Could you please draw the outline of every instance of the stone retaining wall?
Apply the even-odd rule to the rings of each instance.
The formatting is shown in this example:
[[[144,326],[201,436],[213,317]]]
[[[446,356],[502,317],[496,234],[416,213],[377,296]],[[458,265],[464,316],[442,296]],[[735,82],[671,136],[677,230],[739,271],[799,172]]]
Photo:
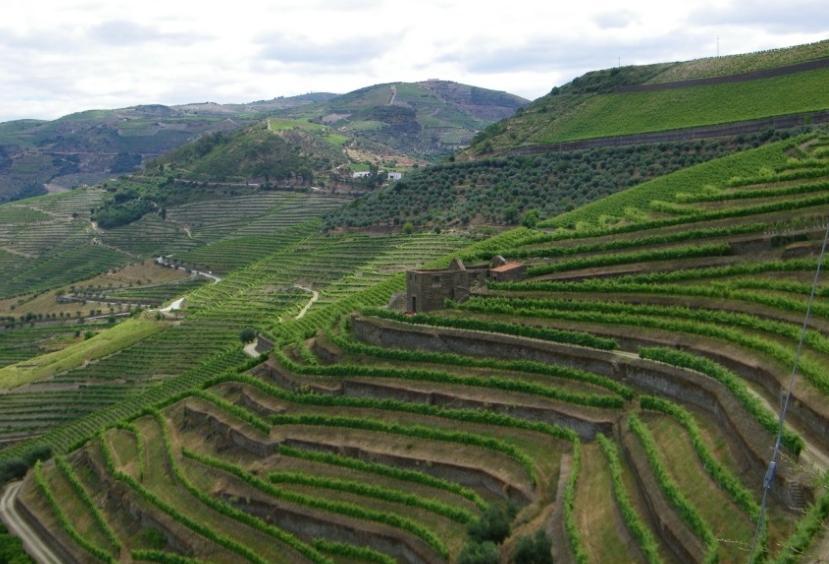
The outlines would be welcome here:
[[[701,373],[641,358],[631,353],[603,350],[507,335],[450,328],[440,328],[401,323],[383,319],[354,316],[351,321],[352,330],[357,338],[374,345],[445,352],[508,359],[522,359],[563,365],[600,374],[637,387],[648,392],[668,397],[676,401],[697,406],[712,414],[734,437],[748,463],[760,477],[765,470],[774,439],[737,401],[723,384]],[[814,496],[811,481],[786,462],[780,464],[775,478],[778,486],[772,490],[788,506],[799,509]]]

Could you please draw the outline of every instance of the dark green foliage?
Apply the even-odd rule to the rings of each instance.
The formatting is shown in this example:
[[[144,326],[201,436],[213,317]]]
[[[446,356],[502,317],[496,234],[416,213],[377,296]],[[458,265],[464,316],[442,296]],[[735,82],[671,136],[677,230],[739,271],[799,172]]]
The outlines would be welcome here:
[[[155,203],[147,199],[135,197],[136,198],[119,201],[115,199],[110,202],[105,204],[95,213],[94,218],[97,222],[99,226],[105,229],[111,229],[119,226],[128,224],[139,219],[156,208]]]
[[[23,548],[22,543],[18,538],[10,535],[0,521],[0,563],[5,564],[33,564],[33,562]]]
[[[550,217],[658,176],[751,146],[750,139],[741,140],[712,140],[670,144],[657,144],[511,157],[445,164],[410,173],[400,182],[372,193],[331,214],[326,220],[326,227],[344,226],[361,227],[373,225],[401,225],[408,221],[415,225],[460,226],[478,218],[488,223],[514,224],[529,211],[537,210],[542,217]]]
[[[511,512],[504,509],[496,505],[490,505],[484,513],[477,519],[469,525],[468,532],[470,538],[479,543],[490,541],[495,543],[499,543],[505,539],[510,534],[512,517]]]
[[[146,528],[138,535],[142,543],[154,549],[161,550],[167,545],[167,541],[166,537],[162,532],[155,528]]]
[[[529,228],[533,228],[537,225],[541,218],[540,210],[534,209],[530,209],[524,213],[522,217],[521,224],[525,227]]]
[[[471,541],[465,545],[459,554],[457,564],[498,564],[500,556],[499,550],[495,543],[488,541],[483,542]]]
[[[18,456],[0,460],[0,485],[15,479],[22,478],[26,473],[29,468],[39,461],[48,459],[51,455],[51,448],[41,445],[33,445]]]
[[[249,327],[242,329],[239,335],[240,341],[245,344],[253,342],[257,338],[257,333],[255,329]]]
[[[516,564],[553,564],[552,553],[551,555],[552,544],[551,539],[543,530],[539,530],[532,536],[527,535],[520,538],[512,558],[512,561]]]
[[[300,152],[300,147],[269,131],[266,124],[260,124],[229,135],[221,132],[206,136],[191,144],[186,145],[151,164],[149,168],[154,169],[167,165],[175,169],[185,169],[191,172],[187,175],[193,179],[216,181],[243,178],[258,178],[268,180],[278,180],[297,179],[308,183],[313,177],[314,162]]]

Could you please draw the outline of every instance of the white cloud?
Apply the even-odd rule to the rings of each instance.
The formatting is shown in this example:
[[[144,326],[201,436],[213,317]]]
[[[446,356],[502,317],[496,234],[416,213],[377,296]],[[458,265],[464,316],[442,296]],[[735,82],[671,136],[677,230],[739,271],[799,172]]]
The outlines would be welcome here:
[[[802,0],[777,8],[757,0],[751,0],[753,8],[725,0],[697,0],[681,3],[629,0],[622,9],[612,0],[573,3],[514,0],[508,3],[492,0],[237,0],[232,3],[210,3],[199,0],[109,0],[6,0],[0,25],[0,121],[25,117],[49,118],[84,109],[148,103],[172,104],[193,101],[239,102],[316,91],[344,92],[378,82],[442,78],[511,91],[532,99],[546,93],[550,88],[586,71],[616,65],[678,60],[713,55],[718,34],[722,53],[744,52],[818,40],[829,36],[829,24],[820,1]]]

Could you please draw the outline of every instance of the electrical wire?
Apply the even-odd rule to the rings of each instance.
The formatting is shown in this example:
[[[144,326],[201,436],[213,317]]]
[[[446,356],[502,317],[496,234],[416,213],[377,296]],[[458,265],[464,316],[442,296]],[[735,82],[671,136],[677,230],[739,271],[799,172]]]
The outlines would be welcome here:
[[[779,460],[784,426],[794,386],[799,373],[800,360],[803,346],[812,316],[812,309],[820,279],[829,239],[829,223],[827,223],[825,234],[821,248],[804,319],[801,329],[793,365],[788,384],[779,415],[779,422],[773,450],[770,460],[763,479],[763,491],[760,510],[752,544],[751,557],[753,557],[765,529],[768,495],[773,485],[774,477]]]

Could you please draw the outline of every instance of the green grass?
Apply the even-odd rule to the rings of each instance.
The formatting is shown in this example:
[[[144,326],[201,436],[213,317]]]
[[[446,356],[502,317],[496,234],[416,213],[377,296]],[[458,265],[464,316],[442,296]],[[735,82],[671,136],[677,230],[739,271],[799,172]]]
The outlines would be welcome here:
[[[769,116],[818,110],[829,107],[829,91],[824,87],[829,79],[829,68],[747,82],[700,86],[651,92],[600,94],[587,99],[572,113],[555,120],[531,139],[538,143],[551,143],[570,140],[656,131],[753,119]]]
[[[144,319],[131,319],[97,335],[89,339],[72,345],[62,350],[40,356],[22,363],[11,365],[0,369],[0,389],[7,390],[31,382],[47,378],[126,348],[163,329],[163,323]]]

